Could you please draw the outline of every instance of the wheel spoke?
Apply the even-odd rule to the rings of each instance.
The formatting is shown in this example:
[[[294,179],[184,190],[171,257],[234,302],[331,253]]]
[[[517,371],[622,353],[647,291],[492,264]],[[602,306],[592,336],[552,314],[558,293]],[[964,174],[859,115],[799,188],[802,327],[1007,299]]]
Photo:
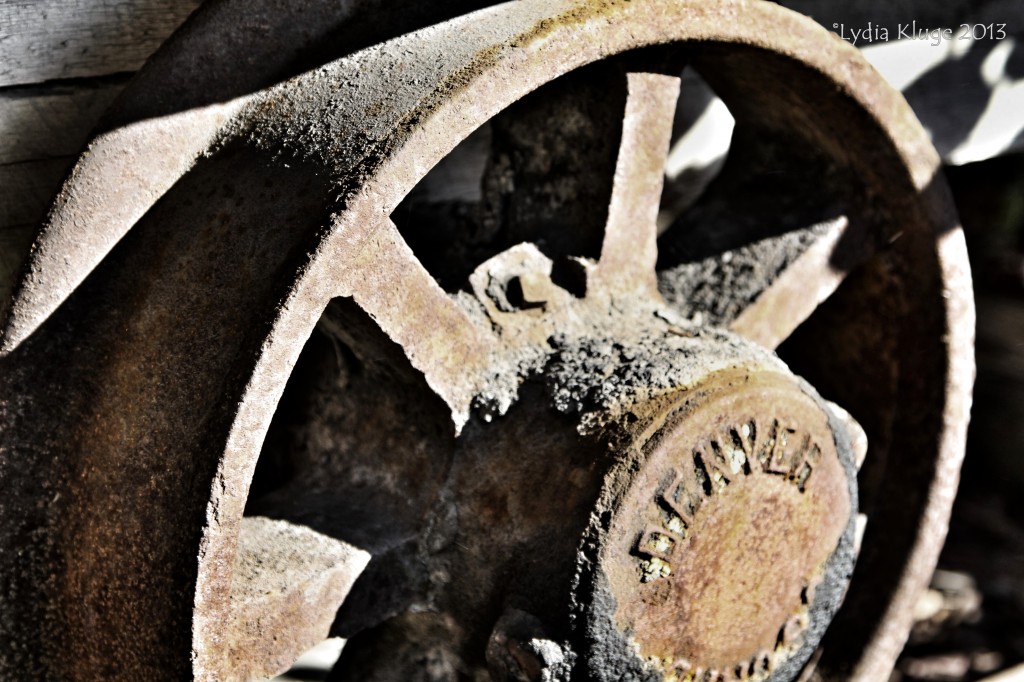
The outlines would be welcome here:
[[[226,632],[219,633],[229,642],[229,654],[232,658],[246,661],[246,676],[259,677],[281,673],[309,648],[326,637],[336,612],[370,559],[368,553],[343,542],[287,522],[259,517],[245,517],[242,522],[231,592],[232,609]]]
[[[863,260],[868,233],[878,234],[873,218],[864,216],[859,178],[848,169],[823,156],[817,148],[794,136],[738,119],[729,153],[721,172],[697,201],[675,220],[659,241],[659,287],[664,298],[678,312],[698,322],[733,329],[766,346],[774,348],[834,289],[848,271]],[[843,229],[848,220],[842,216],[855,216],[855,230]]]
[[[628,78],[628,95],[607,223],[596,277],[602,287],[623,291],[656,291],[655,265],[657,258],[657,218],[664,181],[664,172],[679,92],[679,78],[654,73],[629,73]]]
[[[458,426],[467,418],[476,370],[483,368],[491,341],[482,330],[473,324],[466,312],[440,287],[415,256],[390,219],[371,221],[347,214],[334,242],[335,251],[329,260],[338,273],[334,295],[352,298],[375,322],[385,334],[402,347],[413,366],[424,374],[427,382],[452,408]],[[373,225],[363,230],[362,225]]]
[[[540,88],[519,100],[493,119],[490,155],[482,182],[482,233],[495,235],[500,250],[526,241],[536,244],[548,257],[581,256],[596,259],[600,253],[603,226],[606,222],[627,94],[626,70],[622,64],[611,60],[590,65]]]
[[[837,258],[837,250],[851,251],[842,244],[853,236],[848,221],[844,216],[829,222],[825,232],[810,247],[791,264],[739,314],[730,326],[733,331],[756,343],[772,349],[777,347],[837,289],[851,267],[864,258]]]
[[[867,456],[869,443],[864,429],[849,412],[839,405],[831,401],[826,401],[833,414],[843,426],[850,441],[854,462],[858,470],[862,467]]]

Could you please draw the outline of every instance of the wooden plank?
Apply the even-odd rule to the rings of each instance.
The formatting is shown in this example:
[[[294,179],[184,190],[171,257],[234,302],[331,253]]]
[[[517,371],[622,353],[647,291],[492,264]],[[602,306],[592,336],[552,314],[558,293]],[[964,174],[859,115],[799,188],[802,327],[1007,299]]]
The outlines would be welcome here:
[[[73,84],[50,84],[0,90],[0,165],[65,156],[77,155],[87,142],[100,117],[125,86],[128,76],[116,76]]]
[[[12,228],[23,226],[37,227],[45,216],[53,197],[75,160],[75,156],[65,156],[51,159],[47,159],[0,165],[0,235]]]
[[[194,0],[0,0],[0,87],[35,83],[57,79],[81,78],[135,71],[202,1]]]
[[[21,226],[0,231],[0,310],[2,310],[5,302],[12,292],[16,277],[20,269],[23,260],[29,249],[36,230],[31,226]]]
[[[62,182],[104,111],[125,86],[127,76],[93,79],[77,84],[51,84],[0,90],[0,302],[9,297],[18,270],[34,235]]]

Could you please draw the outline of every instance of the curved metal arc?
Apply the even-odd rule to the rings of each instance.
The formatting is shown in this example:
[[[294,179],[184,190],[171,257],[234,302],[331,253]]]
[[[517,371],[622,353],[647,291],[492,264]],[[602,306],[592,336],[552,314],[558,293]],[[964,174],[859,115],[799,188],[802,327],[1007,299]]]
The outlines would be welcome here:
[[[232,595],[239,592],[236,577],[240,534],[243,529],[243,515],[258,454],[288,379],[302,349],[331,298],[336,295],[336,285],[328,270],[312,265],[305,268],[277,312],[269,333],[251,367],[212,485],[202,537],[198,550],[198,572],[195,593],[192,639],[193,673],[197,679],[226,679],[279,672],[280,662],[289,656],[281,648],[291,645],[292,660],[326,636],[336,610],[366,563],[365,554],[359,551],[348,552],[349,564],[338,567],[344,587],[306,614],[295,632],[269,634],[282,640],[272,649],[263,649],[256,655],[251,651],[236,658],[238,642],[253,638],[245,633],[252,624],[238,620],[235,613],[245,605],[233,603]]]
[[[308,148],[301,151],[304,159],[326,164],[341,188],[352,188],[345,211],[365,215],[388,214],[432,166],[482,123],[530,91],[579,66],[631,48],[663,42],[700,38],[717,28],[716,14],[704,6],[700,14],[685,5],[636,4],[611,5],[600,11],[584,3],[562,3],[563,14],[553,20],[546,18],[553,8],[544,2],[522,2],[494,8],[393,41],[289,82],[252,106],[252,111],[264,111],[273,103],[271,120],[257,136],[261,145],[280,145],[299,155],[299,141]],[[384,101],[355,99],[339,109],[335,93],[346,88],[388,93]],[[722,37],[744,42],[765,38],[738,24],[737,35]],[[427,380],[445,395],[463,394],[463,415],[468,396],[464,390],[441,388],[447,379]],[[619,22],[644,29],[621,33],[613,28]],[[423,57],[414,64],[401,62],[409,52]],[[429,78],[424,78],[416,65],[430,63]],[[453,56],[449,48],[456,34],[460,51]],[[313,132],[300,122],[308,120],[319,121]],[[613,213],[611,240],[619,233]],[[302,100],[302,92],[314,92],[314,100]],[[728,15],[731,4],[717,10]],[[321,141],[310,144],[310,134]],[[654,183],[660,188],[661,174]],[[339,234],[328,238],[347,239]]]
[[[78,287],[114,246],[173,185],[191,169],[197,160],[219,137],[223,128],[243,109],[249,98],[243,97],[229,102],[137,122],[101,135],[93,141],[76,164],[50,212],[47,222],[37,237],[12,300],[6,306],[0,305],[0,355],[8,354],[37,329]]]
[[[550,19],[551,4],[528,1],[474,15],[482,34],[493,30],[492,50],[473,53],[468,71],[451,70],[444,78],[413,89],[422,95],[411,106],[391,112],[390,125],[378,129],[386,153],[359,166],[371,178],[348,198],[347,210],[380,217],[387,215],[424,173],[475,127],[525,92],[579,65],[625,49],[664,41],[716,39],[777,49],[838,79],[859,59],[852,48],[837,45],[824,30],[764,5],[745,2],[630,3],[590,6],[584,3],[560,3],[565,15]],[[242,399],[215,477],[200,554],[200,573],[197,587],[195,636],[198,672],[213,670],[211,658],[217,649],[216,639],[205,651],[198,651],[217,628],[216,616],[227,608],[235,542],[256,457],[291,366],[322,309],[323,303],[339,291],[324,255],[345,250],[332,242],[347,238],[346,229],[335,229],[319,247],[312,267],[297,276],[297,282],[263,346]],[[898,100],[870,89],[867,94],[852,90],[859,103],[886,127],[909,116]],[[911,142],[896,142],[917,178],[922,172],[916,152],[928,145],[922,132],[908,123]],[[953,467],[958,430],[944,443],[943,467]],[[953,361],[951,390],[963,391],[964,361]],[[367,141],[349,136],[342,143],[328,144],[323,150],[343,152]],[[299,127],[274,132],[278,141],[301,142]],[[950,418],[965,420],[963,399],[948,404]],[[763,24],[770,22],[786,36],[777,44],[770,39]],[[440,375],[437,384],[455,395],[468,389],[446,383],[454,380]],[[320,133],[330,135],[344,132],[329,115]],[[929,521],[933,524],[943,513],[944,501],[937,498]],[[378,102],[365,102],[350,119],[356,122]],[[740,10],[752,17],[751,24],[736,24],[731,17]],[[502,30],[504,14],[518,18],[513,30]],[[343,174],[338,179],[351,190],[360,179]],[[397,41],[388,45],[398,53],[413,43]],[[332,163],[329,157],[305,157],[306,161]],[[946,306],[971,307],[961,297]],[[26,307],[38,313],[46,307],[36,302]],[[953,339],[960,351],[965,340],[962,334]],[[479,95],[490,91],[501,93],[497,99]],[[926,551],[917,557],[926,562],[931,555]],[[615,30],[627,24],[633,33]],[[340,101],[329,96],[321,105]],[[61,236],[59,246],[72,249]],[[403,80],[399,89],[415,85]],[[623,23],[608,25],[609,17]],[[304,153],[292,143],[291,152]]]
[[[234,102],[229,109],[243,119],[258,122],[241,125],[257,147],[269,145],[330,168],[344,187],[368,171],[391,178],[383,209],[387,214],[430,167],[484,120],[539,85],[589,61],[634,47],[673,40],[698,39],[718,30],[714,11],[695,12],[687,5],[663,8],[659,3],[611,5],[598,9],[585,3],[562,2],[556,6],[531,0],[481,11],[359,53],[275,87],[260,96]],[[6,345],[14,346],[63,299],[65,294],[109,247],[100,244],[96,255],[70,261],[81,274],[61,274],[62,267],[37,265],[14,305]],[[41,241],[58,243],[40,251],[45,258],[53,250],[55,262],[69,263],[58,244],[74,239],[57,226],[64,216],[81,218],[80,212],[57,208],[54,226],[44,231]],[[138,216],[134,214],[103,221],[105,232],[124,234]],[[718,37],[746,42],[767,41],[744,24],[730,27],[738,35]],[[606,22],[618,20],[649,30],[633,30],[626,36],[605,30]],[[439,121],[446,131],[431,131],[435,142],[413,139],[432,122]],[[191,131],[190,143],[211,141],[217,130],[212,127],[205,136]],[[166,185],[185,171],[194,151],[181,157],[185,165],[162,181]],[[366,149],[402,159],[386,164],[367,155]],[[336,91],[357,93],[339,112]],[[502,93],[497,97],[460,97],[468,91]],[[397,146],[418,149],[411,157],[387,149]],[[151,192],[140,206],[142,211],[160,194]],[[410,52],[419,57],[412,67],[404,66]],[[459,41],[447,40],[448,31],[459,34]],[[591,32],[613,40],[590,40]],[[223,125],[224,112],[216,111],[216,122]],[[39,292],[47,292],[45,302],[33,299]],[[312,131],[306,125],[311,119],[320,122]],[[391,82],[381,78],[380,73],[392,75]],[[164,157],[177,156],[163,147]],[[47,277],[34,286],[32,278]],[[387,92],[383,100],[371,94]]]
[[[934,175],[920,189],[929,199],[923,203],[927,218],[938,230],[927,237],[936,256],[942,282],[943,346],[946,352],[941,365],[946,389],[940,416],[942,431],[936,440],[937,452],[931,471],[932,481],[921,505],[920,528],[901,571],[897,585],[865,650],[871,653],[859,658],[848,679],[869,682],[887,677],[905,643],[912,621],[914,605],[930,579],[945,539],[965,450],[975,374],[974,348],[975,332],[975,308],[972,295],[973,287],[964,235],[960,229],[943,230],[950,215],[956,215],[950,193],[940,185],[934,185]],[[917,384],[921,377],[912,377],[911,383]],[[920,182],[923,175],[917,174],[914,179]]]

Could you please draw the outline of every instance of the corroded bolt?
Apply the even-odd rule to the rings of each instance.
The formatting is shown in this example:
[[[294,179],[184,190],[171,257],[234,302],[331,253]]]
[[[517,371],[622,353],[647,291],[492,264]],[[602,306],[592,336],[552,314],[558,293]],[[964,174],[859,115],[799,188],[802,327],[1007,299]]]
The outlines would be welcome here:
[[[548,297],[548,290],[552,285],[550,280],[535,273],[527,273],[512,277],[506,285],[505,292],[506,299],[514,307],[522,310],[543,307]]]
[[[497,622],[489,640],[486,655],[492,678],[496,680],[514,680],[522,682],[542,682],[566,678],[571,667],[571,657],[567,656],[565,648],[545,636],[545,630],[540,620],[529,614],[516,609],[508,609]]]
[[[552,282],[552,262],[531,244],[520,244],[490,259],[478,267],[469,278],[475,295],[488,307],[493,306],[499,313],[509,313],[543,308],[550,304],[563,303],[571,298],[568,292]]]

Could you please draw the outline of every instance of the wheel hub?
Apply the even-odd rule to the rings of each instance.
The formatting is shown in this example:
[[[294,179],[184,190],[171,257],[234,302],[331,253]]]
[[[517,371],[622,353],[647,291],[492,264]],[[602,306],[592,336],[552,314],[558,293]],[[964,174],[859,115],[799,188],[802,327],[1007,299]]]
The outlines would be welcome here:
[[[471,278],[480,304],[503,335],[512,358],[534,367],[507,414],[470,420],[448,455],[431,455],[452,462],[444,483],[432,482],[407,443],[384,456],[374,447],[374,468],[396,489],[434,500],[421,533],[425,540],[390,551],[364,574],[366,588],[356,585],[336,627],[341,635],[354,635],[351,658],[343,654],[338,680],[382,679],[378,661],[395,654],[397,639],[422,652],[421,620],[393,619],[392,612],[433,612],[446,656],[471,668],[486,665],[496,678],[620,680],[627,673],[646,680],[791,679],[813,652],[845,593],[855,557],[856,471],[848,428],[813,391],[764,350],[730,334],[679,321],[668,308],[621,310],[592,277],[580,299],[550,282],[550,262],[531,245],[519,245],[483,264]],[[345,407],[321,407],[321,413],[356,412],[341,423],[321,418],[314,440],[344,443],[352,421],[377,424],[384,442],[400,443],[407,427],[380,419],[381,406],[359,397],[332,392],[314,399]],[[351,332],[359,323],[337,307],[328,316],[341,341],[356,351],[377,345]],[[333,491],[339,501],[385,499],[392,493],[351,478]],[[331,470],[314,464],[280,496],[293,501]],[[529,283],[529,304],[504,296],[509,282]],[[405,598],[380,610],[382,582]],[[530,643],[541,642],[558,656],[526,655]],[[259,507],[254,513],[288,516],[281,508]],[[492,633],[487,648],[476,639],[481,631]],[[548,339],[547,351],[537,352],[536,338]],[[394,565],[416,566],[394,574]],[[422,398],[406,397],[410,407]]]
[[[633,474],[628,467],[618,475],[631,479],[613,505],[613,516],[598,553],[595,604],[588,615],[593,629],[613,627],[627,636],[637,656],[678,679],[718,679],[763,679],[812,651],[833,613],[853,567],[854,467],[845,433],[832,431],[828,412],[790,378],[762,371],[718,382],[717,390],[698,390],[699,399],[685,399],[642,447],[641,469]]]

